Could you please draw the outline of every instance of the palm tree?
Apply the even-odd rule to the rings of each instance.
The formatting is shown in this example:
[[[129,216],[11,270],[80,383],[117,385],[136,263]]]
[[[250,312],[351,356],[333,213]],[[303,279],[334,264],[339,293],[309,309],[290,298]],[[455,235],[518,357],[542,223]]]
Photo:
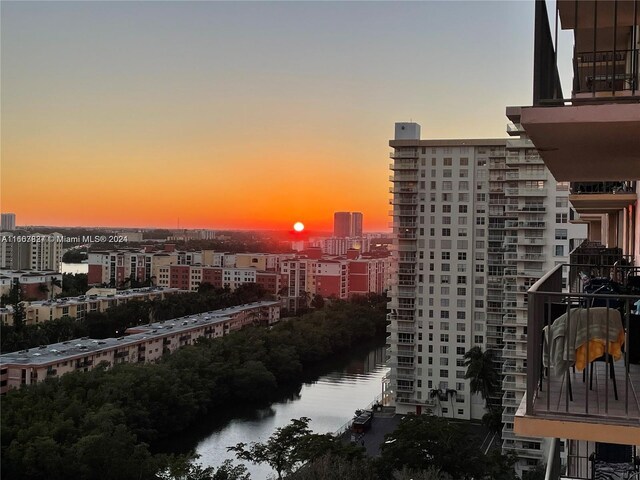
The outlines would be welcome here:
[[[53,299],[54,295],[55,287],[62,288],[62,284],[61,280],[54,276],[52,276],[50,282],[51,287],[50,288],[51,300]]]
[[[304,290],[300,290],[299,293],[300,308],[307,308],[309,305],[310,300],[311,296],[310,293]]]
[[[48,284],[42,283],[38,285],[38,291],[43,294],[45,295],[45,299],[46,298],[46,294],[50,291],[47,285]]]
[[[499,374],[495,367],[493,353],[490,349],[483,352],[481,348],[476,346],[472,348],[464,354],[464,365],[467,369],[464,379],[471,379],[470,385],[471,393],[474,394],[479,393],[485,401],[487,408],[491,408],[490,399],[496,395],[500,390],[500,379]]]
[[[453,389],[445,389],[445,394],[449,399],[451,407],[452,414],[452,418],[456,417],[455,416],[455,411],[453,403],[453,399],[457,394],[457,390]]]
[[[440,416],[442,416],[442,411],[441,400],[444,398],[446,401],[446,395],[447,395],[442,389],[438,388],[439,389],[434,389],[430,390],[429,395],[430,398],[433,399],[435,398],[437,401],[437,406],[440,413]]]

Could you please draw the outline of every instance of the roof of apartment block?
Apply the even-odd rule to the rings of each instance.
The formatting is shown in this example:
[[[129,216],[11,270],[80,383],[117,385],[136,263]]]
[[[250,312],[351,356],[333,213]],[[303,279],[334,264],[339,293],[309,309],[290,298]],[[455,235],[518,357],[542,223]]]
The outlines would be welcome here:
[[[8,276],[6,277],[13,276],[11,277],[20,276],[32,276],[55,275],[62,275],[61,273],[54,270],[18,270],[4,269],[0,269],[0,276]]]
[[[116,338],[92,339],[85,337],[24,350],[0,355],[0,365],[6,365],[13,364],[39,366],[73,359],[104,351],[108,351],[118,347],[128,347],[144,341],[160,338],[182,332],[187,332],[201,326],[218,324],[229,320],[233,315],[248,309],[280,305],[278,301],[261,301],[192,315],[138,326],[130,328],[137,333]]]
[[[53,300],[45,300],[28,302],[30,306],[67,305],[85,303],[89,301],[108,299],[117,299],[132,298],[157,293],[187,293],[187,291],[176,288],[162,287],[149,287],[147,288],[133,289],[118,291],[114,294],[102,295],[84,295],[76,297],[66,297]]]
[[[436,147],[441,146],[445,147],[450,146],[506,146],[507,138],[498,138],[488,139],[483,139],[412,139],[406,139],[390,140],[388,144],[392,147],[406,147],[413,146]]]

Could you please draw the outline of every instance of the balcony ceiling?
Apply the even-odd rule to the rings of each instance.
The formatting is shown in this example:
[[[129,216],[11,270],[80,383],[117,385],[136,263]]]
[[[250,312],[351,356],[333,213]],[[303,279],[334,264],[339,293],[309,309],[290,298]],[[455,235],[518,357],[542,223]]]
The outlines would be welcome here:
[[[576,17],[576,0],[559,0],[558,4],[561,24],[563,29],[575,29],[577,24],[578,28],[593,28],[594,24],[594,15],[596,2],[593,0],[577,0],[577,20]],[[617,26],[629,26],[640,23],[640,6],[637,10],[635,23],[633,20],[634,16],[634,0],[617,0]],[[612,27],[614,24],[615,2],[611,1],[603,1],[601,0],[597,2],[597,27],[600,28]],[[552,22],[555,16],[555,12],[549,12],[549,16]]]
[[[522,109],[521,123],[538,150],[545,163],[557,181],[607,181],[636,180],[640,179],[640,104],[603,104],[553,107],[531,107]]]
[[[569,200],[578,214],[614,213],[636,202],[637,198],[635,193],[608,193],[604,194],[573,194],[569,195]]]

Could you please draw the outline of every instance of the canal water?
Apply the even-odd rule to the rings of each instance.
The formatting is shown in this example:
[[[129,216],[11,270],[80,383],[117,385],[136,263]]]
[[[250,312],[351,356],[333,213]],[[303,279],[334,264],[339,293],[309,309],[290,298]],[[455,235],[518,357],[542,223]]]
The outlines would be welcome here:
[[[278,428],[286,425],[294,418],[307,417],[311,418],[310,427],[315,433],[335,432],[352,418],[355,410],[369,405],[382,392],[382,380],[387,371],[385,363],[385,347],[378,347],[373,349],[355,352],[349,357],[337,359],[331,372],[321,376],[314,381],[303,384],[300,389],[290,393],[286,398],[266,408],[229,412],[231,419],[205,419],[196,430],[192,430],[185,438],[173,439],[173,450],[177,452],[194,449],[200,457],[198,461],[204,466],[218,466],[226,459],[233,459],[235,464],[240,463],[226,448],[238,443],[263,442]],[[245,463],[253,480],[269,479],[273,472],[268,466]]]

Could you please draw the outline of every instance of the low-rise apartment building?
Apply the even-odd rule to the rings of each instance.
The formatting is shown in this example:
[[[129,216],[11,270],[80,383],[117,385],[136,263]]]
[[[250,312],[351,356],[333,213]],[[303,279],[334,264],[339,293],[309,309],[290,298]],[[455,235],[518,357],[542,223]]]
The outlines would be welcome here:
[[[20,289],[20,298],[24,300],[42,300],[53,297],[61,292],[62,278],[62,274],[55,271],[21,270],[8,270],[2,269],[0,272],[0,296],[10,294],[13,288],[17,285]]]
[[[0,355],[0,395],[11,389],[40,382],[50,377],[57,377],[73,371],[88,371],[100,364],[110,367],[119,363],[148,363],[158,361],[164,354],[171,353],[181,347],[193,344],[199,337],[216,338],[254,324],[271,325],[280,319],[280,304],[275,301],[262,301],[149,324],[130,328],[126,331],[127,335],[119,338],[95,339],[83,338]]]
[[[104,312],[110,308],[133,301],[160,300],[171,294],[184,293],[184,291],[176,288],[148,287],[150,288],[132,289],[118,292],[114,289],[104,289],[104,292],[97,292],[93,294],[89,291],[87,295],[63,298],[52,300],[24,302],[25,320],[25,325],[33,325],[64,317],[79,319],[85,318],[87,312]],[[12,307],[0,310],[0,319],[4,325],[13,325],[13,312]]]

